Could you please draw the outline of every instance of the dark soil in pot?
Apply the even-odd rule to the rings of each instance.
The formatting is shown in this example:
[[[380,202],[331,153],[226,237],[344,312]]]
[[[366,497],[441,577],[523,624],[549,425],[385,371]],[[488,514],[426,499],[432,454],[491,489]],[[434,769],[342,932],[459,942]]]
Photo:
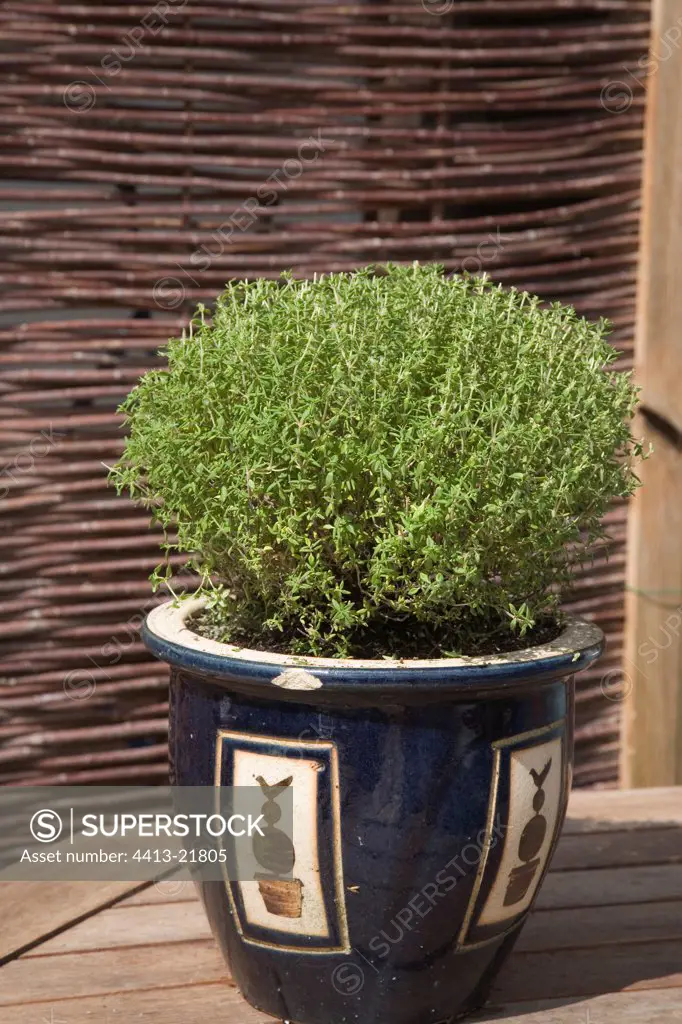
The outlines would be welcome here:
[[[400,659],[422,659],[445,658],[455,655],[474,656],[495,655],[518,651],[546,644],[559,636],[563,627],[562,620],[551,616],[541,617],[534,626],[523,634],[511,631],[507,621],[469,620],[467,634],[463,640],[461,629],[456,632],[446,627],[428,626],[406,615],[402,620],[393,622],[381,619],[350,635],[348,657],[358,659],[380,659],[384,657]],[[233,631],[209,611],[203,611],[194,617],[188,625],[200,635],[219,642],[232,644],[254,650],[285,654],[296,653],[295,644],[300,638],[295,626],[283,632],[263,633],[256,637],[237,631]]]

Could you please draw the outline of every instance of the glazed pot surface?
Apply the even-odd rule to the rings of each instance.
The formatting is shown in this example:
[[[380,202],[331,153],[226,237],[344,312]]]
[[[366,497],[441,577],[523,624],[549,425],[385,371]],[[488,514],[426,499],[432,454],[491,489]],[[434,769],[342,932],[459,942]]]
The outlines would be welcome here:
[[[269,849],[264,870],[253,882],[202,882],[202,896],[214,934],[245,997],[260,1010],[297,1024],[409,1024],[448,1021],[481,1006],[533,903],[558,838],[570,790],[572,749],[573,681],[564,664],[538,658],[513,673],[514,686],[497,677],[494,686],[446,683],[441,676],[413,689],[399,680],[371,686],[288,688],[273,684],[283,666],[227,662],[221,674],[212,660],[202,668],[194,646],[185,657],[181,645],[152,633],[153,623],[145,631],[149,646],[172,662],[170,743],[173,783],[184,786],[241,784],[259,778],[271,786],[291,777],[294,806],[293,870],[286,883],[276,875],[288,851]],[[600,633],[589,626],[582,649],[567,660],[582,668],[600,654]],[[301,670],[315,677],[322,672],[313,665]]]

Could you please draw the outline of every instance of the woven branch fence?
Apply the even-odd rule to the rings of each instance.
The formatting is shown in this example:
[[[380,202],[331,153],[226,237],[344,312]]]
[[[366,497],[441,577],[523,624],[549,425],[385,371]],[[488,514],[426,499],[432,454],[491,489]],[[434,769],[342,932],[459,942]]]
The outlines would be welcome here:
[[[632,0],[442,0],[303,4],[288,0],[179,1],[151,4],[7,0],[0,10],[4,79],[0,93],[2,248],[0,429],[2,529],[0,567],[0,783],[162,782],[166,771],[167,671],[145,653],[137,634],[142,612],[152,606],[147,576],[160,559],[148,518],[106,487],[106,469],[123,447],[118,403],[144,370],[159,363],[157,348],[181,327],[197,300],[209,303],[227,279],[348,269],[376,260],[434,260],[572,303],[585,315],[610,317],[623,369],[631,364],[643,120],[649,4]],[[576,782],[613,784],[617,776],[626,507],[617,504],[608,515],[612,540],[580,577],[571,609],[596,620],[608,633],[608,655],[598,668],[580,677]]]

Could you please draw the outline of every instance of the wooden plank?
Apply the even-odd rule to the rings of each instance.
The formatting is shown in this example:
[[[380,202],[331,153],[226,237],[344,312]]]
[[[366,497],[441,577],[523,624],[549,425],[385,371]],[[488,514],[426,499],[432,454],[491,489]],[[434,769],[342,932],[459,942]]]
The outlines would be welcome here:
[[[600,956],[602,952],[597,948],[606,945],[620,945],[628,943],[668,940],[682,940],[682,901],[637,904],[610,907],[606,913],[602,907],[545,911],[535,910],[522,931],[514,952],[546,952],[563,949],[591,948],[597,950],[595,955]]]
[[[118,907],[106,910],[47,941],[25,955],[25,959],[61,953],[139,945],[163,944],[210,939],[211,933],[203,907],[196,896],[191,902],[162,904],[158,906],[122,904]]]
[[[144,905],[158,906],[168,903],[183,903],[192,902],[198,899],[196,888],[191,881],[177,881],[170,885],[162,883],[156,883],[137,893],[130,895],[121,906]]]
[[[140,883],[122,882],[13,882],[3,884],[0,893],[0,964],[8,957],[17,955],[19,951],[44,940],[56,932],[139,889]]]
[[[635,497],[629,519],[624,676],[625,703],[622,730],[621,782],[630,787],[682,784],[682,468],[682,270],[682,49],[665,35],[682,23],[682,0],[652,0],[653,53],[658,55],[648,77],[649,98],[645,153],[639,295],[635,353],[636,374],[642,389],[642,412],[636,428],[655,444],[655,455],[641,467],[643,486]]]
[[[202,1024],[215,1021],[237,1024],[273,1024],[273,1018],[249,1006],[237,991],[224,982],[215,982],[211,984],[163,988],[68,999],[2,1007],[2,1024],[96,1024],[183,1024]],[[181,971],[179,978],[185,977]]]
[[[583,834],[566,835],[562,836],[551,864],[551,871],[574,869],[592,870],[613,867],[682,863],[682,830],[676,826],[666,828],[650,829],[623,829],[587,835]]]
[[[0,993],[0,1006],[102,995],[138,989],[163,988],[180,984],[202,984],[228,980],[227,969],[213,939],[197,942],[167,944],[163,946],[135,947],[40,957],[20,958],[9,963],[2,969],[2,985]]]
[[[503,968],[494,988],[492,1000],[502,1002],[595,996],[605,993],[626,990],[677,989],[677,999],[682,1003],[682,940],[601,947],[597,950],[581,950],[523,953],[513,955]]]
[[[566,909],[582,907],[602,907],[682,899],[682,865],[663,865],[657,866],[628,867],[590,871],[569,871],[551,872],[547,877],[540,891],[537,906],[542,909]]]
[[[607,994],[585,1000],[555,1000],[500,1006],[471,1019],[472,1023],[497,1020],[504,1020],[506,1024],[645,1024],[682,1024],[682,1000],[678,990],[657,990]]]
[[[682,825],[682,787],[666,787],[631,790],[596,791],[592,790],[574,790],[571,794],[564,833],[601,831],[621,827],[624,822],[640,828],[672,824]]]

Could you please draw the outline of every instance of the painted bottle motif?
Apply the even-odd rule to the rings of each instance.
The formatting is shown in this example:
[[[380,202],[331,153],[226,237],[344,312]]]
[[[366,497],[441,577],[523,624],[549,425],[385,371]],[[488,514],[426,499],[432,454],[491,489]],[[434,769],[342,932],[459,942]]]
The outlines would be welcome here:
[[[530,907],[548,863],[561,815],[565,772],[564,721],[558,721],[542,729],[493,741],[494,759],[486,838],[466,917],[458,939],[459,948],[471,947],[495,940],[520,923]],[[503,826],[502,850],[492,841],[492,826],[496,821]],[[500,822],[500,810],[507,803],[504,819]]]
[[[302,913],[302,883],[300,879],[281,877],[292,873],[295,861],[295,847],[287,834],[276,827],[282,813],[276,801],[283,791],[293,783],[293,775],[271,785],[259,774],[256,779],[266,799],[261,809],[265,824],[262,835],[255,834],[252,844],[255,859],[268,873],[259,872],[255,875],[266,909],[273,915],[290,918],[300,918]]]
[[[245,943],[303,953],[349,952],[350,948],[343,879],[339,767],[335,742],[325,739],[306,739],[248,734],[225,729],[217,731],[215,786],[258,787],[261,834],[255,829],[248,843],[230,843],[228,861],[236,877],[224,877],[228,901],[237,931]]]
[[[537,789],[533,799],[533,809],[535,813],[526,824],[521,835],[518,848],[518,857],[522,863],[511,870],[503,906],[512,906],[522,901],[526,895],[541,864],[541,859],[537,856],[542,849],[547,831],[547,820],[541,812],[545,802],[545,794],[542,788],[552,765],[551,757],[540,772],[530,768],[529,773]]]

